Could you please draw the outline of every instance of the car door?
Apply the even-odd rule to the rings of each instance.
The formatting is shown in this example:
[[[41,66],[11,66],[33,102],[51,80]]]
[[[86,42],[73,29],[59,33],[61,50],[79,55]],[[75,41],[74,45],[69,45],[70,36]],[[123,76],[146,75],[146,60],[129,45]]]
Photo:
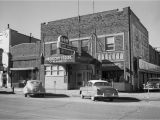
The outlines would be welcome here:
[[[80,86],[80,90],[84,96],[87,96],[88,90],[88,82],[85,86],[81,87]]]
[[[92,96],[93,94],[93,86],[92,82],[88,82],[87,91],[87,96]]]

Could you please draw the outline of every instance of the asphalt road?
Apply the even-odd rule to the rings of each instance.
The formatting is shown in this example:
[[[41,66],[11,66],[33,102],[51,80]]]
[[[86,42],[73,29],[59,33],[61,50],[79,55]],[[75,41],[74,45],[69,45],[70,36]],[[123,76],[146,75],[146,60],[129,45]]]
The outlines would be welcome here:
[[[103,120],[114,119],[118,120],[131,119],[155,119],[159,120],[160,118],[160,103],[159,99],[155,99],[151,101],[143,100],[139,100],[135,98],[125,97],[118,98],[113,101],[114,102],[104,101],[96,101],[94,102],[89,99],[82,99],[79,97],[69,97],[65,95],[57,95],[51,94],[47,96],[44,98],[36,97],[26,98],[21,94],[12,94],[0,93],[0,120],[10,119],[15,120],[48,120],[91,120],[89,119],[96,120]]]

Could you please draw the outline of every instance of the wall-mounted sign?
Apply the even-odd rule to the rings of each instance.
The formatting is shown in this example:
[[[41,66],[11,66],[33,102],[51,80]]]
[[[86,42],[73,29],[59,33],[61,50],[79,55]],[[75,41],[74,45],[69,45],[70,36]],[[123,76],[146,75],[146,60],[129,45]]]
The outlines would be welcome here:
[[[64,54],[64,55],[68,54],[72,54],[75,52],[73,51],[77,51],[77,47],[75,47],[69,44],[69,40],[68,37],[60,35],[58,38],[57,45],[57,49],[60,49],[60,54]]]
[[[97,58],[99,61],[106,60],[114,61],[117,60],[117,61],[120,60],[124,60],[124,55],[123,51],[119,51],[115,52],[109,52],[101,53],[97,53]]]
[[[75,58],[74,55],[62,55],[58,56],[52,56],[45,59],[46,62],[53,63],[64,63],[71,62],[75,62]]]

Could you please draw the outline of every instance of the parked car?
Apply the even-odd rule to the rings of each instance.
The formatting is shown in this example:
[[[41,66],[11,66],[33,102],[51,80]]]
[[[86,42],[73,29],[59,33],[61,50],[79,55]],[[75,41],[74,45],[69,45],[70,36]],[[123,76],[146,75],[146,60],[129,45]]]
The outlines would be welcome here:
[[[110,99],[108,100],[113,101],[113,98],[118,97],[118,90],[117,90],[114,88],[110,86],[110,85],[107,81],[101,80],[91,80],[86,83],[88,84],[83,87],[80,87],[80,93],[82,100],[85,97],[90,97],[92,101],[93,100],[94,102],[94,100],[103,99]]]
[[[25,97],[32,95],[38,95],[45,96],[45,90],[43,86],[42,87],[42,82],[39,80],[28,80],[24,88],[23,87],[23,92]]]
[[[149,78],[146,84],[143,84],[143,89],[146,90],[160,90],[160,78]]]

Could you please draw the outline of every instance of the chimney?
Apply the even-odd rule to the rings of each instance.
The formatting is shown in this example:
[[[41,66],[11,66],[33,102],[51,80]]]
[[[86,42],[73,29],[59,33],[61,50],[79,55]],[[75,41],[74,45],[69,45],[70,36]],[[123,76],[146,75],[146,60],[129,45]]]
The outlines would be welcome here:
[[[8,23],[7,27],[9,30],[10,27]]]
[[[32,33],[30,33],[29,43],[30,42],[31,44]]]

